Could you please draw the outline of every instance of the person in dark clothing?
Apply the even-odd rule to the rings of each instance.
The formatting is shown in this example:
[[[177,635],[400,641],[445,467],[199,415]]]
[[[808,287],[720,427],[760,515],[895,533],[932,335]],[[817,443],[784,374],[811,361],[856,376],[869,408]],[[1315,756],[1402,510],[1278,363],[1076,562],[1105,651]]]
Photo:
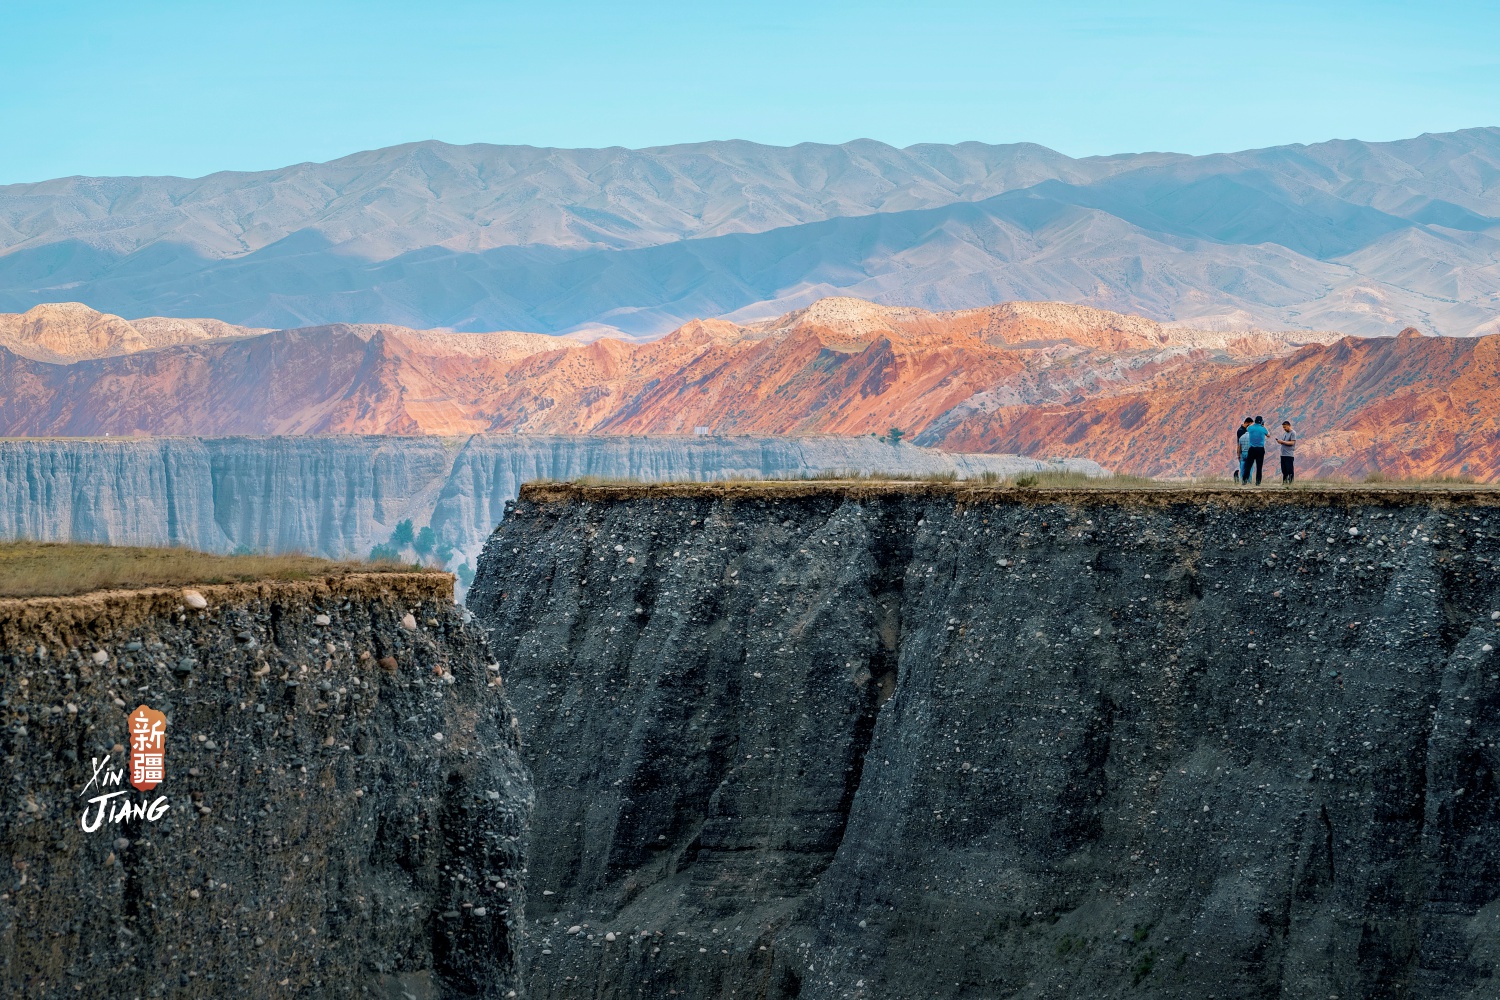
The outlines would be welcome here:
[[[1282,432],[1280,437],[1276,438],[1276,443],[1281,446],[1280,462],[1283,485],[1291,485],[1294,480],[1294,456],[1297,437],[1289,420],[1282,423]]]
[[[1261,483],[1264,460],[1267,431],[1261,416],[1257,416],[1251,426],[1246,430],[1245,441],[1247,445],[1244,469],[1242,475],[1242,485],[1248,484],[1251,467],[1255,469],[1255,482],[1257,486]]]
[[[1238,484],[1243,481],[1245,473],[1245,452],[1246,444],[1244,439],[1247,431],[1253,422],[1251,417],[1246,416],[1236,432],[1234,482]]]

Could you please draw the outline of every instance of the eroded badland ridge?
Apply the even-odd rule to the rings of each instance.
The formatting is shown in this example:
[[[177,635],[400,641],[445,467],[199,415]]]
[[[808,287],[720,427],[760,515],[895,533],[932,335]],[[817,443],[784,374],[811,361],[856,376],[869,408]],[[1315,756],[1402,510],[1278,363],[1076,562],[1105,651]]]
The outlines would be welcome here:
[[[640,435],[865,436],[899,428],[914,442],[946,450],[1084,459],[1121,473],[1177,477],[1227,475],[1233,450],[1231,427],[1242,414],[1294,421],[1303,476],[1500,477],[1500,424],[1492,400],[1500,389],[1500,336],[1344,338],[1333,332],[1193,329],[1075,305],[1023,302],[945,313],[832,297],[772,320],[744,324],[718,320],[695,321],[656,341],[580,340],[510,332],[464,334],[376,325],[269,331],[240,330],[197,320],[190,338],[170,320],[120,320],[76,306],[38,307],[25,315],[0,317],[0,396],[0,434],[24,436],[423,435]],[[142,333],[159,322],[182,339],[153,346]]]
[[[749,325],[699,320],[649,344],[603,339],[593,342],[510,332],[463,334],[374,325],[267,331],[232,330],[173,346],[117,335],[104,346],[78,332],[134,326],[76,305],[38,307],[27,314],[0,318],[0,433],[12,435],[244,434],[689,433],[701,425],[721,434],[821,433],[866,434],[898,426],[914,434],[978,394],[990,393],[994,403],[1037,403],[1130,386],[1185,366],[1255,362],[1336,337],[1328,333],[1200,330],[1168,327],[1143,318],[1056,303],[1016,303],[954,313],[888,308],[853,299],[827,299],[778,319]]]
[[[712,487],[528,488],[489,544],[469,602],[501,662],[538,792],[529,888],[533,946],[527,957],[533,996],[834,998],[989,997],[1488,997],[1500,882],[1495,772],[1500,734],[1500,496],[1492,491],[997,491],[960,485],[726,484]]]

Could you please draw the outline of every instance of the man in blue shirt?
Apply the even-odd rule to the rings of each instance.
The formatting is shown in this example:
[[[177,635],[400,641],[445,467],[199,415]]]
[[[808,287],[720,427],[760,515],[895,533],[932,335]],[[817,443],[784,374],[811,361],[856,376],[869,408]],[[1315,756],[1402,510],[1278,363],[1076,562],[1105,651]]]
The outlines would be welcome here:
[[[1260,485],[1262,476],[1267,432],[1262,416],[1257,415],[1252,424],[1246,431],[1245,440],[1247,446],[1245,463],[1242,478],[1242,484],[1248,484],[1250,469],[1254,468],[1256,486]]]

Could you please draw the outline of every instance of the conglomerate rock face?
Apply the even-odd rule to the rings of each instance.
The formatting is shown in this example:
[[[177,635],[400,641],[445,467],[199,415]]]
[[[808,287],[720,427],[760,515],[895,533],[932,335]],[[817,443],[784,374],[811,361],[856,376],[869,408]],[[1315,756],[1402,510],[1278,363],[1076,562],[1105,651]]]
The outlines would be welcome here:
[[[452,577],[422,572],[199,588],[202,609],[182,590],[112,592],[69,598],[0,601],[0,703],[5,779],[0,795],[0,851],[7,862],[0,894],[0,994],[21,997],[523,996],[517,954],[523,928],[522,849],[532,799],[509,708],[478,633],[451,602]],[[131,716],[141,704],[166,716],[162,781],[150,790],[136,790]]]
[[[534,997],[1146,997],[1493,997],[1500,954],[1500,570],[1500,493],[1476,492],[1027,491],[954,486],[529,487],[487,545],[470,601],[505,675],[538,791],[529,880],[528,978]]]

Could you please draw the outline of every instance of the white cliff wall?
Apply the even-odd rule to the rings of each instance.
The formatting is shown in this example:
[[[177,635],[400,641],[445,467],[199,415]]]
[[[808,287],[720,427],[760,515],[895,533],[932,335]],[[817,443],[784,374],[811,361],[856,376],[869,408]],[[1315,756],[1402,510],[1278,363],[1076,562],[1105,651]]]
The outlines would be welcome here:
[[[265,552],[299,551],[332,557],[361,556],[388,539],[399,520],[428,525],[464,559],[474,558],[524,481],[589,477],[654,481],[786,476],[821,471],[958,472],[961,476],[1064,467],[1097,473],[1099,467],[1087,462],[1052,463],[1014,456],[953,454],[907,445],[889,446],[873,438],[764,438],[598,437],[479,435],[466,438],[404,437],[319,437],[0,440],[0,538],[184,546],[219,553],[242,547]]]
[[[242,546],[259,551],[300,551],[331,556],[367,553],[371,545],[386,539],[397,520],[421,515],[421,499],[435,496],[461,443],[428,438],[281,438],[81,440],[59,439],[0,441],[0,538],[185,546],[222,553]]]

